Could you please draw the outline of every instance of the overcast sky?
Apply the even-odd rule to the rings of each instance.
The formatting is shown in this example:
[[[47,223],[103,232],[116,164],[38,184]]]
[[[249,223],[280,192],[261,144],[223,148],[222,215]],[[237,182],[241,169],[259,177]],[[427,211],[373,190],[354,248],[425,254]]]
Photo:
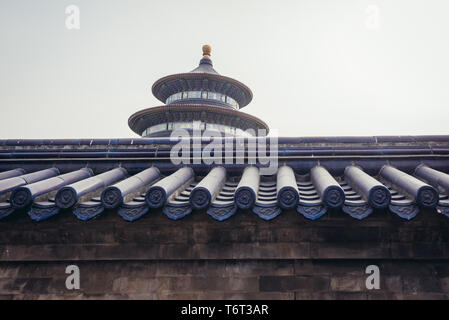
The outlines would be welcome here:
[[[170,74],[190,71],[199,64],[202,44],[211,44],[214,67],[221,74],[237,79],[250,87],[254,95],[252,102],[242,110],[261,118],[281,136],[397,135],[449,134],[449,0],[388,0],[384,1],[338,0],[245,1],[241,0],[138,1],[82,0],[64,1],[44,0],[1,0],[0,5],[0,138],[93,138],[138,137],[128,128],[127,119],[133,112],[162,104],[152,96],[151,86],[157,79]],[[67,29],[65,8],[74,4],[80,9],[80,29]]]

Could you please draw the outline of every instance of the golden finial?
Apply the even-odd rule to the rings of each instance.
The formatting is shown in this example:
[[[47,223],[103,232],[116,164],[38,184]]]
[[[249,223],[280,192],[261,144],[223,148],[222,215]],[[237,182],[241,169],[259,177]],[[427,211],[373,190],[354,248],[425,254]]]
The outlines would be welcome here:
[[[202,49],[203,53],[203,58],[207,58],[210,59],[211,47],[210,45],[203,45]]]

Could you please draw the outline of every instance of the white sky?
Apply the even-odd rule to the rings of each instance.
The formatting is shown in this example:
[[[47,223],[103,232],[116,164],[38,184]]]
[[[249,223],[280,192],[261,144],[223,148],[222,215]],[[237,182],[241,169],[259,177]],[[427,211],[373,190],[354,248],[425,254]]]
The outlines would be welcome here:
[[[230,0],[148,1],[74,0],[70,1],[0,0],[0,138],[95,138],[138,137],[128,128],[127,119],[133,113],[144,108],[162,104],[151,95],[151,84],[165,75],[190,71],[197,66],[201,57],[201,46],[206,43],[211,44],[214,67],[221,74],[237,79],[250,87],[254,95],[253,101],[243,111],[259,117],[282,136],[398,135],[411,134],[449,134],[449,0],[387,0],[383,1],[349,0],[268,1]],[[65,7],[72,4],[80,8],[80,30],[67,30]]]

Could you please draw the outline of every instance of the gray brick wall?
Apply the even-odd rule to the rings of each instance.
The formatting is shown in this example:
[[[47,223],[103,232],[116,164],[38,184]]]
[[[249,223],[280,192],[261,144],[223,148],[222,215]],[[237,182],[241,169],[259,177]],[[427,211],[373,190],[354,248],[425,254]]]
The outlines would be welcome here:
[[[432,211],[423,211],[413,221],[405,221],[388,212],[377,212],[363,221],[357,221],[339,211],[332,212],[318,221],[308,221],[293,211],[287,211],[271,222],[263,221],[250,212],[242,211],[227,221],[217,223],[203,212],[195,212],[181,221],[171,221],[158,210],[133,223],[125,222],[114,212],[107,212],[96,220],[85,222],[78,221],[70,212],[63,212],[50,220],[38,223],[32,221],[23,213],[0,222],[0,298],[7,299],[220,299],[449,299],[449,219]],[[72,291],[65,288],[65,267],[75,263],[81,271],[81,289]],[[380,290],[367,290],[365,284],[365,267],[372,264],[380,266]]]
[[[281,299],[449,299],[449,262],[430,260],[377,261],[353,260],[256,260],[249,261],[233,260],[143,261],[99,261],[77,262],[81,276],[81,290],[67,290],[65,284],[67,263],[59,262],[3,262],[0,266],[0,297],[4,299],[83,299],[88,298],[117,299]],[[364,273],[366,266],[374,263],[380,267],[380,290],[368,290],[365,286],[366,274]]]

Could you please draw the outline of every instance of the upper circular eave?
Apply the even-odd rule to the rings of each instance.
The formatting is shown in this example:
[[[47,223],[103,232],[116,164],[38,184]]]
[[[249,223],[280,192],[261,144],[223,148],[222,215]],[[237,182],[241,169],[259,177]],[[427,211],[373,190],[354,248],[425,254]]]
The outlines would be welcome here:
[[[212,73],[191,72],[189,73],[185,73],[170,75],[157,80],[152,87],[152,93],[157,99],[164,103],[169,96],[178,92],[189,90],[209,90],[227,95],[236,100],[239,105],[239,108],[243,108],[251,102],[253,95],[251,90],[244,84],[232,78]],[[206,80],[209,85],[209,81],[215,84],[214,88],[204,88]],[[195,82],[192,86],[192,82],[187,80],[195,80]]]

